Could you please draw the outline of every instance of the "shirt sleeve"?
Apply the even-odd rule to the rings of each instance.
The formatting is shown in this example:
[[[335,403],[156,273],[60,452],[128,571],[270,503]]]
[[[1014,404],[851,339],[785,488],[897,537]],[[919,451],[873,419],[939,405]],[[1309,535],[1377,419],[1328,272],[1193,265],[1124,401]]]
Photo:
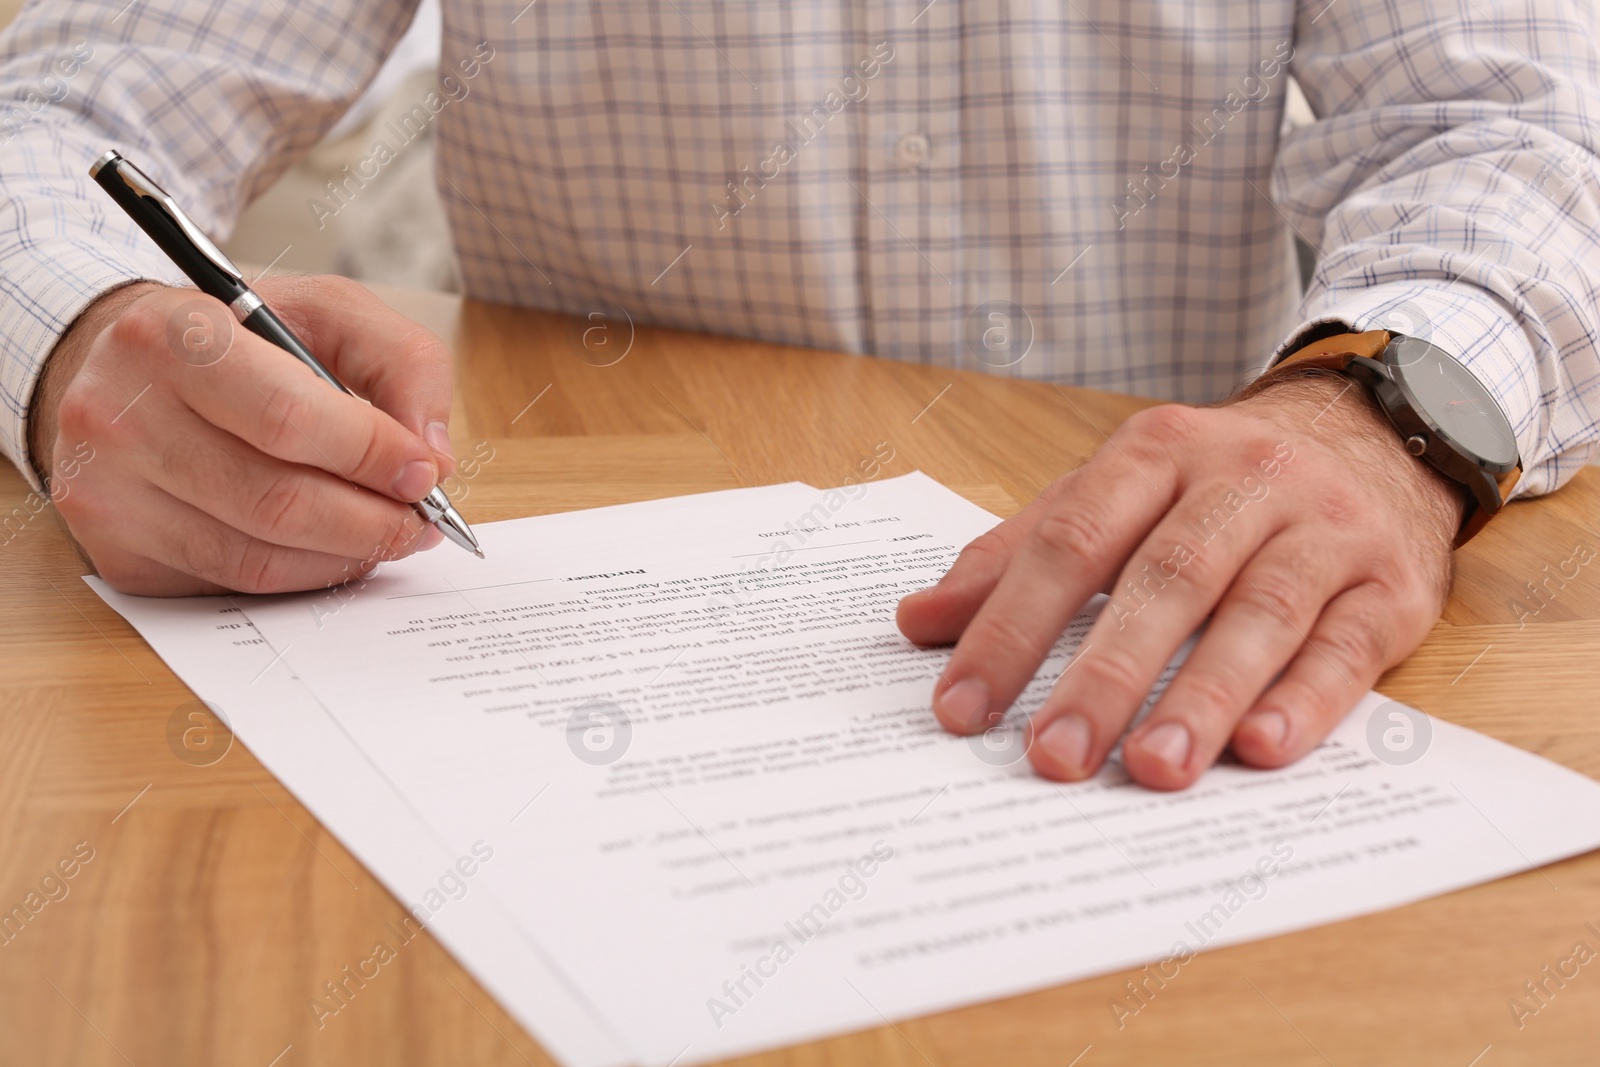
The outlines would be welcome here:
[[[1293,227],[1318,251],[1318,264],[1302,307],[1302,322],[1279,351],[1289,351],[1314,329],[1336,322],[1356,331],[1380,328],[1423,337],[1455,356],[1496,395],[1515,428],[1524,474],[1513,495],[1535,495],[1556,489],[1600,451],[1600,356],[1597,352],[1597,297],[1600,293],[1600,164],[1594,155],[1600,134],[1600,8],[1585,0],[1304,0],[1297,15],[1293,69],[1318,120],[1284,139],[1273,174],[1274,198]]]
[[[146,278],[183,284],[177,270],[88,177],[88,166],[105,151],[115,147],[162,184],[202,227],[219,238],[229,233],[240,209],[316,143],[360,93],[412,20],[418,0],[44,0],[29,4],[0,37],[0,450],[39,488],[27,454],[26,415],[41,367],[62,333],[100,294],[129,281]]]

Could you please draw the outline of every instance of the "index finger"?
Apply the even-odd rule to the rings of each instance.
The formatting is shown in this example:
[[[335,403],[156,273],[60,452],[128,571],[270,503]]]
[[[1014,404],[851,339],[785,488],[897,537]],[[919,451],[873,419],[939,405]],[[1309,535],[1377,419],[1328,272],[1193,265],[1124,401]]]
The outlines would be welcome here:
[[[1103,449],[1076,475],[1070,492],[1052,503],[1040,516],[959,641],[935,690],[934,711],[947,729],[966,734],[977,730],[998,718],[1023,691],[1070,620],[1096,591],[1104,587],[1172,503],[1176,479],[1165,464],[1138,464],[1119,449]]]
[[[315,467],[389,497],[410,503],[429,493],[439,480],[434,449],[379,408],[330,386],[289,354],[242,329],[236,331],[222,357],[204,365],[187,365],[172,377],[179,398],[202,418],[268,455],[291,463]]]
[[[1000,580],[1018,547],[1025,542],[1040,518],[1067,489],[1077,472],[1073,471],[1056,481],[1023,509],[967,544],[935,585],[905,595],[897,606],[897,625],[905,637],[918,645],[932,646],[956,642]]]
[[[412,432],[424,437],[439,454],[441,476],[449,474],[454,464],[445,430],[450,418],[452,390],[452,362],[449,348],[431,331],[387,305],[363,284],[339,276],[290,277],[263,284],[275,309],[335,376]]]

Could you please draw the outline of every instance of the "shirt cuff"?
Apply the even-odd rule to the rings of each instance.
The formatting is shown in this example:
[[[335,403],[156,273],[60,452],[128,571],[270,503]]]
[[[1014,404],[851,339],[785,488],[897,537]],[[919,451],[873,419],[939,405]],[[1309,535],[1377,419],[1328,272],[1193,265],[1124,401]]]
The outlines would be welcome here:
[[[1466,284],[1393,282],[1358,290],[1326,291],[1306,302],[1305,318],[1273,355],[1273,362],[1339,326],[1354,332],[1381,329],[1427,341],[1449,354],[1473,373],[1500,405],[1515,433],[1523,472],[1547,458],[1548,416],[1540,390],[1535,353],[1518,317],[1485,291]],[[1524,476],[1511,494],[1511,498],[1552,489]]]
[[[29,456],[27,416],[42,371],[57,342],[87,307],[104,294],[130,282],[149,280],[167,284],[184,284],[174,276],[174,266],[156,254],[146,256],[108,245],[96,249],[79,240],[35,245],[5,257],[0,266],[0,362],[5,408],[0,413],[0,451],[20,470],[34,491],[44,492]],[[42,455],[38,467],[48,467],[50,457]]]

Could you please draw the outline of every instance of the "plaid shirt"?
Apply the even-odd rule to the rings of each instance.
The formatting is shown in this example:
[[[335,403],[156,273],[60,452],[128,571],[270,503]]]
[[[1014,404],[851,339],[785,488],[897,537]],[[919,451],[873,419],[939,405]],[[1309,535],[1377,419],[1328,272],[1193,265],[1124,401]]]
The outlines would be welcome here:
[[[1517,430],[1528,494],[1551,490],[1594,454],[1600,435],[1596,292],[1600,284],[1600,53],[1594,0],[1079,0],[1031,4],[1007,0],[445,0],[441,88],[389,126],[308,212],[336,214],[430,126],[465,292],[482,299],[582,313],[602,309],[647,322],[1197,402],[1223,397],[1309,328],[1326,321],[1426,335],[1467,364],[1499,398]],[[41,363],[72,318],[106,288],[140,276],[176,281],[171,266],[85,176],[90,161],[120,147],[216,233],[317,141],[370,80],[409,22],[416,0],[35,0],[0,39],[0,355],[0,446],[24,466],[24,415]],[[1284,134],[1285,80],[1291,68],[1320,120]],[[1316,278],[1302,297],[1290,235],[1297,232],[1319,252]]]

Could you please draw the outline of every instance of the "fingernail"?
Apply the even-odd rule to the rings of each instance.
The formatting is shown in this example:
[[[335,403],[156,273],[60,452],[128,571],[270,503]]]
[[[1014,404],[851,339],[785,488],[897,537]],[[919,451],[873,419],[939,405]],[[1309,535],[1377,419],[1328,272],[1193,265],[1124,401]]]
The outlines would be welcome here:
[[[1066,715],[1050,723],[1039,736],[1037,742],[1058,766],[1079,775],[1085,774],[1090,740],[1090,731],[1087,721],[1078,715]]]
[[[446,424],[442,421],[434,421],[427,424],[424,430],[424,438],[434,450],[442,454],[453,457],[453,447],[450,440]]]
[[[967,677],[948,687],[936,698],[936,709],[945,722],[969,730],[977,728],[986,718],[989,701],[989,694],[986,684],[980,679]]]
[[[1282,711],[1268,710],[1247,715],[1240,723],[1239,730],[1248,729],[1256,735],[1261,742],[1274,749],[1282,746],[1288,734],[1288,720]]]
[[[432,463],[422,460],[414,460],[405,464],[393,482],[392,491],[398,497],[408,502],[414,502],[426,495],[434,488],[436,476],[436,468]]]
[[[1156,726],[1138,741],[1138,746],[1161,762],[1180,770],[1186,762],[1190,752],[1191,742],[1189,731],[1180,723],[1168,722]]]
[[[422,534],[418,543],[417,552],[426,551],[436,547],[445,540],[444,536],[438,528],[430,525]]]

